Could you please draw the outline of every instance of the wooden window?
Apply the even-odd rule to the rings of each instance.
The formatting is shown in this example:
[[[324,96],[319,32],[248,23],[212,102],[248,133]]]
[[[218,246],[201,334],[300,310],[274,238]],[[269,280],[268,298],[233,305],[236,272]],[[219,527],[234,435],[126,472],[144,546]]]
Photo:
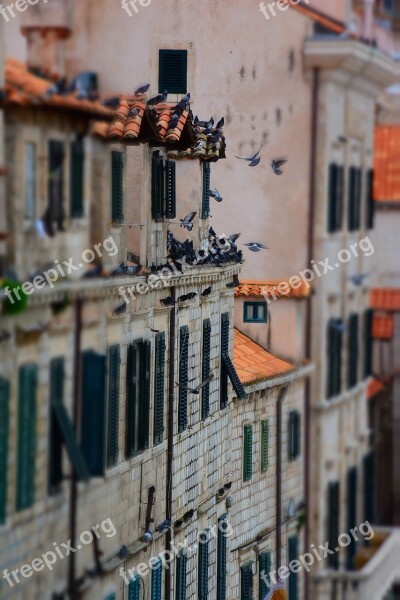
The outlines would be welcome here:
[[[202,191],[201,217],[202,218],[208,218],[210,211],[210,178],[211,170],[209,162],[203,162],[202,169],[203,178]]]
[[[36,184],[37,186],[36,177],[37,170],[36,167],[37,164],[36,147],[35,143],[25,143],[24,150],[24,186],[25,208],[25,219],[32,220],[36,219],[36,213],[37,209],[36,204]]]
[[[358,314],[352,314],[349,316],[348,337],[348,387],[350,388],[354,387],[357,383],[358,379]]]
[[[37,366],[34,364],[24,364],[19,370],[17,439],[17,477],[16,510],[20,511],[33,505],[34,499],[35,459],[36,441],[36,399],[37,377]]]
[[[203,320],[202,356],[202,381],[204,381],[209,377],[210,373],[210,356],[211,346],[211,324],[209,319]],[[209,415],[210,385],[208,384],[202,388],[202,405],[201,412],[202,420],[206,419]]]
[[[265,302],[244,302],[243,307],[244,308],[243,315],[243,321],[249,323],[267,323],[267,310]]]
[[[91,350],[87,350],[82,353],[82,382],[81,405],[81,447],[90,475],[95,476],[103,476],[105,463],[105,375],[106,357]]]
[[[289,412],[289,422],[288,451],[289,461],[293,461],[299,456],[300,452],[300,438],[301,434],[300,427],[300,416],[299,412],[294,410]]]
[[[245,425],[243,429],[243,481],[250,481],[252,478],[252,470],[253,448],[253,431],[251,425]]]
[[[208,563],[209,547],[208,549],[209,542],[202,539],[198,547],[198,600],[208,600],[208,582],[209,570]],[[208,532],[203,532],[202,536],[208,534]]]
[[[163,442],[164,423],[164,382],[165,360],[165,333],[160,333],[156,335],[155,344],[155,361],[154,384],[154,425],[153,438],[154,446]]]
[[[188,386],[188,369],[189,347],[189,330],[188,326],[182,326],[180,329],[179,358],[179,382],[184,386]],[[187,407],[188,393],[187,389],[181,387],[179,388],[178,407],[178,432],[181,432],[185,430],[187,426]]]
[[[226,584],[227,564],[227,537],[225,531],[226,531],[227,515],[223,515],[218,520],[217,549],[217,600],[226,600],[227,596]]]
[[[266,419],[261,422],[261,438],[260,442],[261,464],[261,472],[265,472],[268,470],[269,458],[269,421],[270,420]]]
[[[241,597],[240,595],[241,600],[253,600],[253,580],[252,567],[251,562],[241,567]]]
[[[71,143],[70,148],[70,216],[73,218],[82,218],[84,215],[83,199],[84,179],[84,146],[83,142],[78,140]]]
[[[163,92],[166,90],[170,93],[186,93],[187,89],[187,50],[175,50],[159,49],[159,93]]]
[[[123,153],[118,151],[113,151],[111,154],[111,216],[113,222],[119,224],[123,222],[124,218],[123,186],[123,172],[124,164]]]
[[[328,497],[327,512],[328,526],[327,537],[331,550],[337,546],[339,533],[339,515],[340,507],[339,509],[340,490],[338,482],[330,482],[328,485]],[[338,553],[328,555],[328,564],[331,568],[338,569]]]
[[[108,412],[107,435],[107,466],[111,467],[117,464],[119,448],[118,438],[119,436],[119,409],[120,387],[120,344],[111,345],[108,352]]]
[[[129,345],[128,350],[126,385],[127,400],[126,403],[126,457],[128,458],[139,452],[148,448],[149,442],[149,417],[150,395],[150,357],[151,345],[149,341],[140,340]]]

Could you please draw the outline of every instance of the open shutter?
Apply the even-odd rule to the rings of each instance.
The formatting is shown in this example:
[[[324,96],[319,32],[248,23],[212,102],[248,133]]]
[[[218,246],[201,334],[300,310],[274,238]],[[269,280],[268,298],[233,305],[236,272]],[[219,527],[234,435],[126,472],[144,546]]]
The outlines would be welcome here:
[[[149,446],[149,429],[150,423],[149,419],[150,405],[150,383],[151,361],[151,345],[150,341],[143,341],[141,345],[140,368],[139,397],[139,450],[146,450]]]
[[[204,381],[209,377],[210,373],[210,357],[211,335],[211,324],[209,319],[203,320],[203,333],[202,356],[202,381]],[[202,388],[202,420],[206,419],[209,415],[209,407],[210,385],[208,384]]]
[[[251,480],[252,476],[252,445],[253,435],[252,426],[246,425],[243,429],[243,480],[247,481]]]
[[[151,578],[151,600],[161,600],[162,594],[161,595],[162,589],[162,564],[160,559],[153,567]]]
[[[178,94],[187,92],[187,50],[179,50],[161,49],[159,52],[159,91],[160,93],[167,89],[169,93],[174,93]]]
[[[174,219],[176,216],[176,162],[168,160],[166,162],[166,200],[165,215],[167,219]]]
[[[208,218],[210,210],[209,205],[210,207],[210,173],[211,171],[209,162],[203,162],[203,176],[202,197],[201,214],[201,218]]]
[[[48,471],[49,494],[58,493],[62,479],[62,439],[55,410],[55,405],[62,405],[64,401],[64,359],[60,357],[52,360],[50,364],[50,410],[49,429],[50,445]]]
[[[91,476],[104,476],[105,452],[105,366],[106,357],[91,350],[82,352],[82,383],[81,406],[81,448]]]
[[[70,216],[73,218],[79,218],[83,217],[83,196],[84,174],[84,146],[82,141],[73,141],[70,146]]]
[[[186,387],[188,383],[188,359],[189,337],[189,330],[187,326],[182,326],[180,329],[180,335],[179,354],[180,358],[179,363],[179,382]],[[186,389],[179,387],[178,412],[178,432],[181,432],[185,430],[187,426],[187,403],[188,393]]]
[[[199,544],[198,551],[198,600],[208,600],[208,542],[204,542]]]
[[[7,490],[7,477],[8,471],[7,467],[8,459],[8,439],[9,417],[9,401],[10,389],[9,382],[2,377],[0,377],[0,525],[4,523],[6,518]]]
[[[265,582],[264,579],[270,575],[271,569],[271,555],[269,552],[259,553],[259,600],[264,600],[267,595],[269,588]],[[261,576],[264,575],[264,578]]]
[[[364,376],[367,377],[371,375],[372,371],[372,324],[373,310],[369,308],[364,312],[364,347],[365,351],[364,362]]]
[[[374,215],[374,210],[373,185],[373,181],[374,173],[372,169],[368,169],[366,175],[366,229],[373,229]]]
[[[348,387],[351,388],[357,384],[358,376],[358,314],[353,314],[349,316],[348,341]]]
[[[161,220],[163,216],[164,200],[164,167],[163,160],[159,158],[153,157],[152,162],[152,184],[151,188],[152,208],[152,218],[157,221]]]
[[[164,423],[164,380],[165,358],[165,333],[160,333],[156,335],[155,346],[155,365],[154,388],[154,429],[153,436],[155,446],[163,441]]]
[[[374,458],[373,451],[364,456],[363,462],[364,494],[364,502],[363,504],[364,514],[363,518],[370,523],[374,523],[374,495],[375,491],[374,462]]]
[[[223,362],[225,366],[226,370],[235,392],[238,399],[242,399],[246,398],[246,393],[244,388],[237,374],[233,364],[229,356],[224,354],[223,358]]]
[[[20,367],[19,372],[18,409],[18,434],[17,467],[17,483],[16,506],[17,511],[30,507],[34,501],[35,452],[36,440],[36,397],[37,375],[37,366],[33,364],[27,364]]]
[[[357,504],[357,467],[353,467],[348,470],[347,475],[347,531],[354,527],[357,520],[357,512],[356,508]],[[354,558],[356,551],[356,544],[354,538],[351,538],[351,542],[346,549],[346,566],[348,570],[352,570],[354,567]]]
[[[112,221],[115,223],[122,223],[124,218],[123,211],[123,156],[122,152],[116,151],[111,152],[112,160]]]
[[[269,458],[269,423],[268,419],[261,421],[261,472],[266,472],[268,468]]]
[[[336,547],[339,534],[339,482],[330,482],[328,485],[328,504],[327,508],[328,530],[327,535],[330,549]],[[338,553],[335,553],[328,556],[328,563],[331,568],[338,569]]]
[[[252,567],[250,563],[241,567],[241,600],[253,600],[253,582]]]
[[[332,163],[329,165],[328,176],[328,211],[327,228],[329,233],[336,231],[337,207],[337,186],[338,168],[336,164]]]
[[[224,408],[227,404],[228,398],[228,374],[226,366],[224,359],[225,356],[228,356],[229,348],[229,313],[222,313],[221,316],[221,339],[220,341],[221,345],[220,360],[221,364],[220,371],[220,408]]]
[[[128,588],[128,600],[140,600],[140,580],[138,576],[135,576],[130,582]]]
[[[176,561],[176,583],[175,600],[186,600],[186,585],[187,561],[187,556],[184,550],[181,550],[177,556]]]
[[[109,366],[108,373],[108,422],[107,445],[107,466],[111,467],[117,464],[119,448],[118,440],[119,424],[119,401],[120,379],[120,347],[117,343],[109,348],[108,357]]]
[[[220,526],[227,521],[227,516],[224,515],[218,519],[219,527],[218,526],[217,546],[217,600],[226,600],[226,583],[227,561],[227,537],[225,533],[226,529],[225,526]]]
[[[135,433],[136,429],[136,416],[135,412],[138,393],[138,374],[137,370],[138,348],[138,343],[129,344],[128,351],[126,373],[126,417],[125,421],[126,431],[126,447],[125,449],[127,458],[132,457],[136,450],[136,437]]]
[[[288,586],[288,591],[289,593],[288,600],[297,600],[298,596],[297,573],[291,571],[289,575]],[[288,561],[290,565],[290,562],[298,559],[298,541],[296,536],[288,537]]]

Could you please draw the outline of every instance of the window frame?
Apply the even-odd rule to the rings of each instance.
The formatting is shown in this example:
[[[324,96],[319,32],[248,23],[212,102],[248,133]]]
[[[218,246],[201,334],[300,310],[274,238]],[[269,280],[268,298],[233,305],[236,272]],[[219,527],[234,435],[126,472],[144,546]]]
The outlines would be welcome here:
[[[267,307],[266,302],[262,301],[244,301],[243,306],[243,323],[267,323]],[[248,315],[248,309],[253,307],[253,313],[256,306],[257,308],[257,318],[250,318]],[[261,306],[263,315],[262,318],[258,318],[258,313]]]

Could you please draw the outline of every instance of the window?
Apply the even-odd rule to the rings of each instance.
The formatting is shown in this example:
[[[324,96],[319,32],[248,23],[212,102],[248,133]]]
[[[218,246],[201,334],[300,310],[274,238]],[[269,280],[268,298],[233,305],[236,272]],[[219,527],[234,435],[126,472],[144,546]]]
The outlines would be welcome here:
[[[344,173],[343,166],[339,166],[334,163],[329,164],[328,183],[328,232],[332,233],[341,230],[342,226],[343,200],[343,195]]]
[[[72,142],[70,146],[70,216],[73,218],[79,218],[83,217],[83,197],[84,175],[84,145],[82,141],[75,140],[77,141]]]
[[[48,205],[43,218],[43,222],[45,229],[49,236],[54,236],[54,224],[55,222],[59,231],[64,231],[63,223],[64,217],[64,146],[63,142],[56,140],[50,140],[48,148]]]
[[[36,145],[32,143],[25,143],[24,152],[24,169],[25,185],[24,189],[25,203],[25,219],[34,220],[36,216]]]
[[[362,172],[360,168],[355,167],[349,167],[348,188],[348,231],[354,231],[360,229],[360,210],[361,188],[361,180]]]
[[[20,367],[18,378],[18,411],[17,434],[17,479],[16,502],[16,510],[20,511],[33,505],[34,497],[35,459],[36,435],[36,399],[37,377],[37,366],[34,364],[25,364]]]
[[[198,600],[208,600],[208,546],[209,542],[204,539],[201,539],[198,548]],[[203,532],[201,537],[208,535],[208,532]]]
[[[105,371],[106,357],[91,350],[87,350],[82,353],[82,381],[81,404],[81,447],[90,475],[95,476],[104,476],[105,438]]]
[[[269,420],[268,419],[261,421],[261,437],[260,448],[261,458],[260,462],[261,464],[261,472],[265,472],[268,470],[269,456]]]
[[[328,358],[327,368],[328,372],[327,391],[327,399],[334,397],[341,392],[341,367],[342,345],[342,337],[343,325],[341,319],[331,319],[328,324],[327,348]]]
[[[179,383],[184,386],[188,386],[188,360],[189,338],[189,331],[188,326],[182,326],[180,329],[179,358]],[[181,432],[185,430],[187,426],[187,405],[188,393],[187,389],[183,387],[179,387],[178,408],[178,432]]]
[[[373,309],[367,308],[364,314],[364,346],[365,350],[364,361],[364,376],[369,377],[372,372],[372,325]]]
[[[374,458],[373,451],[364,456],[363,461],[364,495],[363,509],[364,515],[364,520],[373,523],[374,521],[374,505],[375,483],[375,478],[374,473],[375,469],[374,464]]]
[[[186,93],[187,89],[187,50],[171,50],[161,49],[159,52],[159,93],[163,92],[166,90],[170,93]]]
[[[159,558],[158,561],[154,563],[152,572],[151,577],[151,600],[161,600],[162,594],[162,564]]]
[[[210,319],[203,320],[203,334],[202,361],[202,381],[204,381],[209,377],[210,373],[210,356],[211,334],[211,328]],[[206,419],[209,415],[209,411],[210,385],[208,384],[202,388],[202,420]]]
[[[244,302],[243,309],[244,307],[243,316],[243,321],[249,323],[267,323],[267,317],[266,302]]]
[[[226,533],[227,515],[223,515],[218,520],[217,549],[217,600],[226,600],[226,582],[227,560],[227,538]]]
[[[120,346],[117,344],[110,347],[108,353],[108,402],[107,445],[107,466],[111,467],[117,464],[119,448],[118,438],[119,426],[119,406],[120,384]]]
[[[62,475],[62,439],[54,407],[55,404],[63,404],[64,400],[64,358],[54,358],[50,363],[50,398],[49,431],[49,445],[50,451],[48,455],[48,490],[50,495],[58,493],[61,489]]]
[[[269,575],[271,571],[271,554],[268,552],[263,552],[258,555],[259,565],[259,600],[264,600],[268,593],[269,589],[266,582]]]
[[[373,188],[373,183],[374,173],[372,169],[368,169],[366,175],[367,180],[366,185],[366,229],[373,229],[374,217],[374,209],[375,203],[374,205]]]
[[[208,218],[210,211],[210,176],[211,170],[209,162],[203,162],[203,172],[202,197],[201,214],[201,218]]]
[[[111,170],[112,170],[111,175],[111,215],[113,223],[122,223],[124,218],[123,195],[123,170],[124,164],[123,157],[123,153],[118,151],[113,151],[111,154],[111,163],[112,161]]]
[[[156,335],[155,342],[155,361],[154,384],[154,425],[153,438],[154,446],[163,442],[164,423],[164,380],[165,358],[165,333],[160,333]]]
[[[348,470],[347,475],[347,531],[355,527],[357,520],[357,512],[356,508],[357,504],[357,467],[353,467]],[[351,571],[354,567],[354,558],[356,551],[356,544],[354,538],[351,537],[351,541],[346,550],[346,568]]]
[[[288,600],[297,600],[298,596],[297,576],[297,572],[290,571],[288,582]],[[293,561],[298,559],[298,543],[297,536],[292,536],[288,538],[288,565]]]
[[[128,589],[128,600],[140,600],[140,580],[138,576],[136,576],[129,582]]]
[[[253,580],[252,567],[251,563],[249,563],[241,567],[241,600],[253,600]]]
[[[354,387],[357,383],[358,377],[358,314],[351,314],[349,318],[348,337],[348,387],[350,388]]]
[[[176,585],[175,600],[186,600],[186,576],[187,556],[185,551],[181,550],[177,556],[176,561]]]
[[[140,340],[129,345],[128,350],[126,386],[127,401],[126,404],[126,457],[128,458],[139,452],[148,448],[149,440],[149,417],[150,395],[150,357],[151,345],[149,341]]]
[[[327,517],[328,526],[327,537],[330,548],[335,548],[337,544],[339,533],[339,482],[332,482],[328,484],[328,494]],[[338,553],[328,555],[328,564],[331,568],[338,569]]]
[[[9,382],[0,376],[0,525],[4,524],[6,517],[7,491],[7,474],[8,440],[9,414],[9,401],[10,393]]]
[[[176,162],[162,159],[164,158],[157,155],[152,157],[152,184],[151,188],[152,210],[152,218],[158,222],[164,217],[171,219],[175,218],[176,214]]]
[[[246,425],[243,429],[243,481],[247,481],[251,480],[252,476],[252,449],[253,433],[251,425]]]
[[[300,438],[301,434],[300,427],[300,414],[296,411],[289,411],[289,422],[288,451],[289,461],[293,461],[299,456],[300,452]]]

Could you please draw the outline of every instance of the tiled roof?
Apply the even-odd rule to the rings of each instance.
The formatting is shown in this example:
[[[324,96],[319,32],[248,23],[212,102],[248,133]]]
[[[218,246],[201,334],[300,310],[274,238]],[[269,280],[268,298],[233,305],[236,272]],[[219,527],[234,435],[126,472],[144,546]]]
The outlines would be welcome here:
[[[376,395],[377,394],[382,390],[383,390],[385,386],[384,386],[383,382],[382,382],[376,378],[372,378],[368,383],[367,388],[367,398],[369,399]]]
[[[372,337],[376,339],[387,340],[392,339],[393,331],[393,316],[389,314],[374,314],[372,321]]]
[[[15,105],[25,107],[30,106],[41,107],[48,107],[66,111],[70,110],[75,112],[86,113],[92,117],[111,118],[111,113],[99,101],[83,100],[76,99],[76,92],[61,95],[59,94],[53,94],[47,97],[44,95],[47,90],[51,86],[51,82],[28,71],[25,65],[19,61],[8,57],[5,62],[5,96],[4,101],[5,105]]]
[[[303,3],[303,0],[300,0],[300,4],[293,4],[289,1],[289,6],[294,9],[305,15],[321,25],[325,28],[335,33],[339,34],[345,32],[345,24],[314,8],[308,5]]]
[[[376,288],[370,290],[369,304],[374,310],[391,311],[400,311],[400,289],[392,288]]]
[[[278,285],[282,283],[288,283],[281,280],[272,280],[268,281],[264,280],[242,280],[240,285],[235,290],[235,297],[239,297],[243,296],[248,297],[267,297],[272,299],[277,298],[306,298],[309,294],[310,288],[302,282],[301,283],[300,287],[296,288],[290,285],[290,291],[286,294],[279,291]]]
[[[381,201],[400,202],[400,125],[380,125],[375,127],[374,154],[374,173],[373,196],[376,201]]]
[[[255,342],[235,328],[233,338],[233,364],[241,382],[246,385],[269,379],[293,371],[295,367],[267,351]]]

